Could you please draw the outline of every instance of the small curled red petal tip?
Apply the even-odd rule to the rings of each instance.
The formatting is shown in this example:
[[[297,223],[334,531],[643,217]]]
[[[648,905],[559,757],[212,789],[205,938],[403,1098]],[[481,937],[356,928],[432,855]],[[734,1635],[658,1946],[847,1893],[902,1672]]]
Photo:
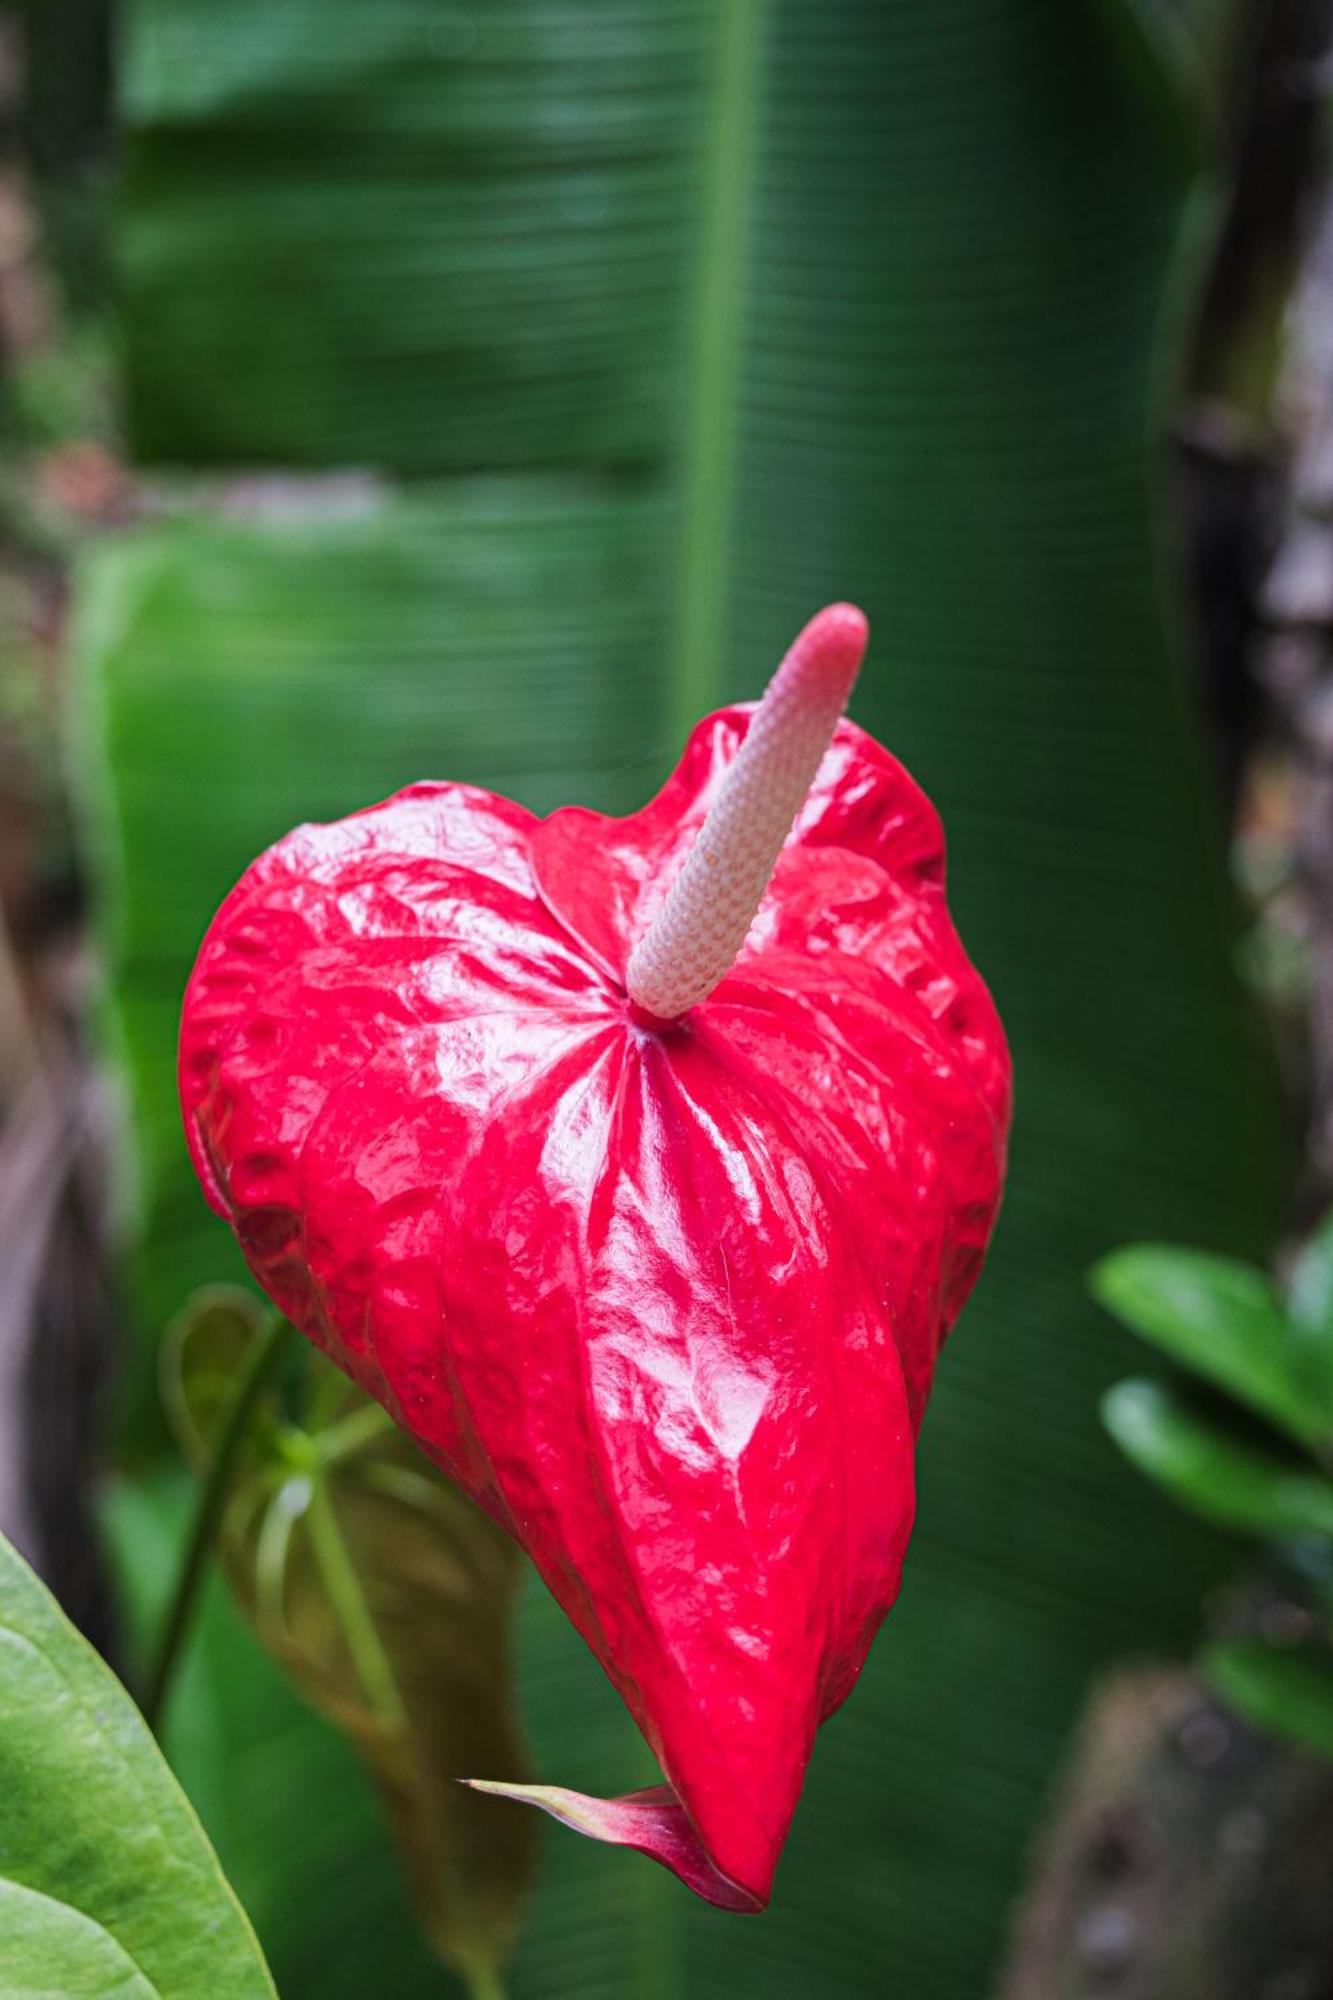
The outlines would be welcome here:
[[[1010,1064],[998,1016],[949,919],[938,816],[902,766],[842,714],[868,642],[862,613],[834,604],[800,633],[759,706],[728,708],[701,720],[660,795],[626,820],[570,806],[542,821],[515,803],[462,783],[422,783],[341,822],[298,828],[254,862],[215,916],[190,979],[180,1031],[180,1090],[188,1142],[203,1186],[274,1303],[373,1395],[525,1549],[619,1691],[661,1765],[663,1785],[606,1802],[553,1786],[480,1785],[537,1806],[593,1837],[643,1850],[724,1909],[763,1908],[820,1725],[848,1694],[897,1588],[914,1509],[914,1446],[939,1347],[979,1274],[1001,1195],[1010,1108]]]

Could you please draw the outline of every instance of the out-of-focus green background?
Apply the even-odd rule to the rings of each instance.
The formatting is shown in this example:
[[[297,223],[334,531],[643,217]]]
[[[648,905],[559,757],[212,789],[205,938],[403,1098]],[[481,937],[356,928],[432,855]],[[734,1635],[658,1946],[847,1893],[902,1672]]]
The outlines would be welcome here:
[[[1127,1369],[1130,1343],[1086,1298],[1085,1269],[1118,1242],[1152,1236],[1265,1256],[1287,1187],[1274,1056],[1238,973],[1217,774],[1184,661],[1182,568],[1168,512],[1165,443],[1214,241],[1227,8],[1137,0],[139,0],[49,0],[8,19],[33,146],[10,150],[43,234],[27,253],[51,337],[11,343],[11,427],[23,450],[64,451],[23,518],[59,600],[46,649],[63,691],[62,793],[98,940],[98,1047],[116,1088],[109,1152],[123,1250],[111,1533],[130,1600],[151,1600],[182,1505],[157,1403],[155,1350],[189,1289],[239,1270],[187,1167],[174,1099],[174,1031],[185,974],[213,907],[254,852],[297,820],[339,815],[422,775],[475,779],[544,809],[572,800],[627,811],[661,781],[695,715],[760,687],[798,623],[831,597],[863,603],[875,638],[852,712],[904,758],[945,814],[956,918],[1009,1027],[1019,1094],[1009,1195],[990,1266],[943,1362],[922,1445],[920,1515],[903,1594],[854,1697],[822,1736],[770,1913],[745,1923],[705,1908],[645,1861],[551,1829],[510,1982],[518,2000],[901,1995],[960,2000],[987,1990],[1062,1745],[1098,1670],[1127,1654],[1184,1651],[1225,1551],[1136,1480],[1098,1429],[1098,1394]],[[301,1707],[215,1592],[173,1713],[170,1748],[291,2000],[446,1990],[415,1932],[366,1778],[329,1726]],[[519,1687],[540,1776],[594,1791],[645,1781],[645,1752],[579,1643],[535,1585],[524,1593]]]

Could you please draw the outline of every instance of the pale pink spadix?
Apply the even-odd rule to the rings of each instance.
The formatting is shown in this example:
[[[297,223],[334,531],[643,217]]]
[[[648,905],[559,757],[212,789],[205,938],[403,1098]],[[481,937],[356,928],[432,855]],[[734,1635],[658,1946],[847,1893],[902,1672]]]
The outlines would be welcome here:
[[[761,904],[779,854],[804,803],[845,708],[866,649],[869,623],[856,606],[839,603],[824,608],[802,629],[771,680],[698,835],[656,916],[630,954],[626,976],[627,994],[643,1013],[667,1023],[708,997],[734,964]]]

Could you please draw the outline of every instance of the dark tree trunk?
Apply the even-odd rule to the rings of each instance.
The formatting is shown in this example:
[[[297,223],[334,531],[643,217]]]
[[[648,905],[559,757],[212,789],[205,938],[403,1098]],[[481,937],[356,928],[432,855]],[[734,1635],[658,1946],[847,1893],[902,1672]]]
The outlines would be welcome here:
[[[1090,1708],[1039,1854],[1035,1885],[1020,1915],[1013,1956],[996,2000],[1333,2000],[1333,1766],[1273,1742],[1223,1711],[1184,1670],[1129,1673],[1106,1687]]]

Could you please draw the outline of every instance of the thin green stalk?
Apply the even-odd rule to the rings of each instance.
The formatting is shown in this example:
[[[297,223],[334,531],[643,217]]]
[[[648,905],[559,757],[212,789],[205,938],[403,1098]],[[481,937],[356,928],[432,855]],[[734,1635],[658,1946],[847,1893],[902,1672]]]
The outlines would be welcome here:
[[[392,1667],[372,1615],[322,1472],[313,1473],[305,1525],[323,1585],[365,1697],[384,1733],[406,1739],[411,1725]],[[436,1949],[462,1978],[470,2000],[507,2000],[499,1972],[483,1958],[463,1958],[449,1923],[443,1925]],[[437,1882],[451,1905],[455,1903],[448,1883]]]
[[[306,1523],[320,1576],[365,1695],[381,1727],[389,1736],[408,1741],[410,1726],[391,1661],[383,1645],[344,1536],[323,1472],[314,1472]],[[460,1946],[451,1920],[441,1924],[437,1948],[442,1958],[461,1975],[471,2000],[506,2000],[505,1988],[496,1967],[483,1957],[471,1958]],[[456,1915],[459,1907],[456,1885],[451,1882],[443,1862],[434,1886],[444,1899],[446,1920]],[[436,1941],[428,1920],[427,1933]]]
[[[332,1424],[315,1432],[312,1441],[319,1464],[326,1468],[344,1463],[358,1452],[380,1441],[395,1428],[387,1412],[376,1404],[369,1404]]]
[[[408,1719],[391,1662],[385,1650],[350,1555],[324,1477],[318,1470],[312,1477],[311,1499],[305,1520],[322,1581],[366,1698],[380,1725],[394,1735],[404,1735],[408,1729]]]
[[[491,1965],[479,1963],[462,1969],[462,1975],[470,2000],[507,2000],[506,1988],[497,1970]]]
[[[276,1313],[264,1324],[231,1384],[197,1496],[195,1510],[145,1686],[142,1712],[151,1729],[158,1730],[166,1698],[190,1623],[248,1415],[258,1393],[280,1353],[288,1323]]]

